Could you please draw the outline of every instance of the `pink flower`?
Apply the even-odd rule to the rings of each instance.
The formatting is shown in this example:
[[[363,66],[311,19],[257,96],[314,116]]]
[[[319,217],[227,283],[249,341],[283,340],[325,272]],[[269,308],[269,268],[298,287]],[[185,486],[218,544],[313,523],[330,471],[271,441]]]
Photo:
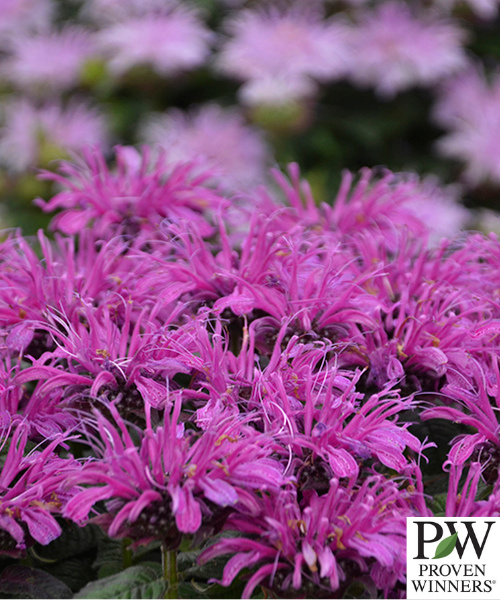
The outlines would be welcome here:
[[[428,225],[429,231],[429,244],[436,246],[443,238],[452,239],[471,224],[471,212],[457,200],[458,190],[452,186],[442,187],[436,179],[432,178],[422,180],[417,196],[410,195],[402,203],[403,208],[415,214],[420,220]]]
[[[478,68],[471,68],[449,81],[443,86],[441,96],[434,109],[435,120],[450,131],[437,142],[437,149],[444,156],[457,159],[465,164],[464,177],[468,184],[473,186],[488,180],[498,184],[500,179],[500,76],[497,72],[492,78],[491,83],[487,82],[485,75]]]
[[[178,109],[172,109],[164,114],[149,118],[142,130],[142,137],[147,144],[158,144],[166,150],[165,156],[169,163],[199,161],[201,166],[211,170],[219,181],[225,186],[250,185],[260,182],[263,176],[268,158],[268,150],[262,136],[258,130],[246,124],[241,114],[233,110],[226,110],[214,104],[209,104],[189,113],[182,112]]]
[[[125,424],[111,407],[117,427],[97,413],[97,426],[102,442],[102,460],[89,461],[71,482],[94,485],[74,497],[67,505],[64,515],[78,522],[84,522],[95,503],[106,499],[108,512],[99,519],[113,537],[132,537],[135,544],[147,543],[152,540],[161,540],[168,546],[177,548],[184,534],[193,534],[203,528],[208,536],[219,530],[230,512],[237,509],[247,513],[252,511],[260,494],[277,493],[286,482],[280,463],[270,458],[274,443],[244,424],[244,420],[225,420],[202,432],[196,430],[179,421],[181,404],[179,400],[171,414],[165,417],[164,424],[152,429],[150,418],[144,433],[137,431],[134,437],[140,436],[138,442],[134,442]]]
[[[199,560],[203,563],[217,556],[231,554],[226,563],[221,583],[225,586],[229,586],[242,569],[251,568],[251,575],[241,597],[250,598],[256,585],[263,584],[280,596],[294,594],[316,596],[319,591],[324,594],[340,591],[340,597],[356,574],[365,573],[366,581],[385,591],[404,585],[406,556],[406,517],[414,515],[409,493],[399,489],[395,482],[376,475],[367,477],[363,482],[350,481],[342,483],[336,478],[331,479],[326,493],[319,495],[314,491],[304,492],[300,501],[294,494],[282,492],[278,498],[262,499],[262,514],[248,516],[235,513],[229,517],[225,529],[240,532],[238,537],[221,539],[202,553]]]
[[[102,25],[102,23],[115,23],[118,21],[124,21],[130,18],[138,18],[150,14],[165,12],[166,9],[178,7],[180,4],[178,0],[87,0],[82,7],[83,13],[93,19],[97,25]]]
[[[55,517],[59,516],[66,503],[77,491],[75,487],[66,485],[68,474],[78,470],[79,466],[73,458],[61,459],[54,452],[63,440],[62,435],[40,451],[33,451],[24,455],[28,439],[26,427],[22,423],[15,426],[10,426],[0,431],[0,445],[2,449],[9,443],[0,475],[0,554],[19,556],[24,549],[35,541],[45,546],[59,536],[62,530]]]
[[[53,9],[53,4],[52,0],[0,0],[0,45],[3,46],[5,42],[15,40],[18,35],[25,35],[32,31],[45,31],[49,28]]]
[[[203,211],[213,210],[224,204],[224,199],[207,187],[206,182],[210,177],[210,173],[193,173],[195,165],[191,163],[169,167],[162,156],[153,156],[147,147],[142,154],[132,147],[116,147],[116,169],[111,169],[106,163],[104,155],[98,150],[86,149],[82,160],[78,163],[63,163],[60,170],[62,175],[46,172],[43,177],[57,181],[64,189],[46,203],[39,201],[44,211],[51,212],[60,208],[65,209],[55,217],[51,226],[68,234],[77,233],[92,222],[97,235],[109,238],[119,232],[133,237],[141,233],[151,236],[152,232],[158,232],[159,225],[165,218],[190,221],[203,236],[213,232],[213,228]]]
[[[15,86],[23,90],[42,92],[60,92],[70,89],[78,84],[81,72],[85,61],[93,54],[93,47],[89,34],[83,29],[76,27],[67,27],[59,32],[53,32],[41,34],[34,36],[24,36],[14,39],[9,49],[10,54],[2,65],[2,72],[6,79]]]
[[[401,91],[417,85],[429,86],[462,68],[466,63],[466,56],[462,45],[465,40],[465,34],[455,23],[436,19],[424,14],[420,17],[414,16],[408,6],[402,2],[387,1],[373,10],[360,13],[359,22],[352,35],[352,58],[350,75],[354,82],[364,87],[372,86],[381,97],[391,97]]]
[[[103,116],[94,108],[83,102],[72,100],[65,106],[57,102],[48,101],[39,107],[27,99],[18,99],[3,105],[3,124],[0,130],[0,161],[9,168],[15,171],[22,171],[58,157],[62,157],[68,152],[81,150],[86,145],[102,146],[107,144],[107,134]]]
[[[110,24],[98,33],[98,43],[104,55],[108,60],[108,66],[114,75],[121,76],[133,67],[139,65],[149,65],[162,76],[171,76],[191,70],[203,64],[210,54],[210,45],[212,41],[212,34],[199,19],[194,11],[184,6],[168,11],[151,11],[141,16]]]
[[[218,67],[224,74],[246,82],[241,92],[246,101],[256,100],[274,103],[276,94],[272,85],[275,81],[278,89],[294,92],[295,98],[304,96],[312,91],[310,80],[323,81],[331,81],[341,77],[346,72],[347,49],[347,28],[342,22],[334,20],[324,20],[318,12],[298,4],[285,11],[280,11],[273,7],[266,11],[246,10],[240,12],[226,23],[226,28],[231,36],[224,44],[217,60]],[[253,88],[260,84],[260,93],[248,92],[247,87]],[[290,100],[290,95],[280,97],[280,103]],[[267,87],[268,98],[262,93]],[[261,83],[266,81],[266,88]]]
[[[262,77],[248,80],[239,90],[239,94],[241,103],[250,107],[262,105],[273,106],[280,106],[316,96],[318,88],[317,83],[311,79],[305,77],[295,78],[284,76],[271,76]]]
[[[39,381],[37,391],[41,397],[50,395],[54,390],[66,391],[64,404],[76,407],[84,411],[104,400],[115,403],[122,415],[132,419],[144,420],[144,404],[146,400],[155,410],[163,410],[170,402],[170,379],[180,373],[189,374],[196,361],[190,353],[179,356],[178,346],[187,349],[182,329],[174,329],[169,335],[159,333],[156,325],[143,320],[144,311],[135,315],[131,303],[113,308],[113,313],[123,313],[124,322],[119,318],[120,327],[110,313],[109,303],[93,310],[89,309],[74,315],[72,322],[57,316],[57,312],[48,308],[44,316],[47,323],[39,322],[37,333],[48,333],[52,340],[53,352],[47,350],[32,366],[22,369],[14,380],[17,385],[32,381]],[[163,323],[165,327],[169,325],[168,321]],[[24,329],[22,323],[18,328]]]

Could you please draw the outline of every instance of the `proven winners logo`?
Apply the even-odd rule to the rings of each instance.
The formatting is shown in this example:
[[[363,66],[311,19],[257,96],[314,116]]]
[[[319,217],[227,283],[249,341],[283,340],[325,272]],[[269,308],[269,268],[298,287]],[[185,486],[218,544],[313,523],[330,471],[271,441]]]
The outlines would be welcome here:
[[[463,518],[459,517],[421,517],[419,518],[407,518],[407,596],[408,600],[431,599],[441,600],[449,598],[474,600],[484,598],[500,599],[500,518],[488,517]]]

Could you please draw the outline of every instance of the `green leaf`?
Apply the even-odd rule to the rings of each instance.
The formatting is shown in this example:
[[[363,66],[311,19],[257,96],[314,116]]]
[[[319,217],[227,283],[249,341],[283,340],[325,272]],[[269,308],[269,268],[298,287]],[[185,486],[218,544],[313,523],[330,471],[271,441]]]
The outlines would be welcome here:
[[[12,565],[5,568],[0,575],[0,598],[20,599],[57,598],[73,598],[72,592],[65,584],[49,574],[41,570],[25,566],[17,565]]]
[[[32,547],[31,552],[34,558],[41,564],[47,563],[48,564],[66,561],[70,558],[90,552],[95,552],[99,543],[99,540],[102,535],[99,528],[95,525],[90,524],[84,527],[79,527],[73,523],[69,523],[61,520],[62,534],[56,539],[46,546],[37,543]]]
[[[434,558],[435,559],[443,558],[451,554],[451,553],[455,547],[457,540],[458,535],[459,534],[455,533],[441,541],[438,545]]]
[[[98,544],[97,554],[92,566],[98,573],[98,578],[105,578],[116,574],[123,570],[124,566],[123,555],[124,550],[123,549],[122,540],[114,540],[108,537],[103,534]]]
[[[100,539],[103,535],[97,526],[91,525],[81,528],[74,524],[60,520],[63,531],[59,537],[46,546],[37,543],[30,550],[33,567],[42,569],[63,582],[75,593],[89,581],[96,577],[97,570],[93,567]]]
[[[60,580],[74,592],[78,591],[89,581],[94,579],[96,575],[95,571],[92,567],[92,562],[91,557],[85,555],[81,555],[70,558],[66,561],[59,562],[53,565],[43,565],[45,571]]]
[[[162,577],[161,566],[149,562],[148,565],[133,566],[117,574],[91,582],[80,591],[74,598],[87,599],[99,598],[102,599],[148,599],[163,598],[167,585]]]
[[[447,494],[439,494],[434,497],[431,505],[431,509],[435,517],[440,517],[445,516],[447,496]]]

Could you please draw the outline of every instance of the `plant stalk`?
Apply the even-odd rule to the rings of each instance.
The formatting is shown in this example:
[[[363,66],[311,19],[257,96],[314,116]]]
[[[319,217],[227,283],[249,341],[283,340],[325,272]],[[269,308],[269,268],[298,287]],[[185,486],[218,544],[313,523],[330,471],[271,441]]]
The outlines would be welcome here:
[[[178,599],[178,586],[179,584],[177,568],[177,550],[167,550],[163,544],[162,546],[162,557],[163,575],[166,582],[168,582],[168,588],[164,597],[167,599]]]

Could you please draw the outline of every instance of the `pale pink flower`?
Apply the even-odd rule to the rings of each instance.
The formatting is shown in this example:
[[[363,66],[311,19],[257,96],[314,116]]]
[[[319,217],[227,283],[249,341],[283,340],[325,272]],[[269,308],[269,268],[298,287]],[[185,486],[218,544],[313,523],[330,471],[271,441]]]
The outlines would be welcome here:
[[[17,36],[27,31],[42,31],[47,29],[50,25],[53,3],[51,0],[0,0],[0,43],[13,39]]]
[[[443,238],[452,239],[471,224],[471,212],[458,201],[458,189],[452,186],[442,187],[436,179],[429,177],[421,182],[419,189],[419,195],[409,196],[403,201],[402,206],[420,219],[428,228],[430,245],[437,245]]]
[[[257,106],[261,105],[276,106],[288,104],[290,102],[312,97],[316,94],[318,86],[312,79],[303,77],[294,78],[288,77],[270,76],[256,79],[251,79],[241,86],[239,93],[240,99],[243,104],[250,106]]]
[[[1,72],[7,80],[19,88],[30,91],[64,91],[70,89],[78,84],[81,72],[85,63],[93,53],[93,46],[89,33],[81,28],[73,26],[64,28],[62,31],[32,36],[24,36],[16,38],[12,43],[9,49],[11,53],[2,66]]]
[[[466,166],[464,175],[467,182],[472,185],[488,180],[500,183],[500,74],[495,74],[489,84],[484,74],[478,69],[472,68],[447,82],[443,89],[442,94],[434,109],[434,120],[451,131],[437,141],[437,149],[443,155],[464,162]]]
[[[247,82],[265,82],[256,96],[263,97],[262,90],[268,88],[271,98],[276,95],[272,86],[273,81],[284,93],[292,91],[301,95],[311,92],[310,79],[320,81],[331,81],[343,76],[347,68],[348,50],[347,46],[348,30],[347,26],[339,20],[324,20],[319,12],[297,5],[285,11],[281,11],[272,6],[267,10],[244,10],[226,22],[226,29],[231,36],[224,44],[217,60],[217,65],[221,72],[231,77]],[[282,82],[291,82],[288,88]],[[247,93],[247,98],[256,95]]]
[[[142,138],[148,144],[157,144],[165,148],[167,160],[173,163],[199,161],[202,167],[209,169],[220,175],[224,184],[234,186],[241,184],[253,184],[262,180],[268,158],[268,151],[264,139],[257,129],[246,124],[241,114],[235,110],[226,110],[215,104],[209,104],[187,113],[177,109],[172,109],[161,115],[150,117],[142,129]]]
[[[500,214],[496,211],[486,209],[482,209],[478,215],[477,224],[477,228],[486,234],[493,232],[500,237]]]
[[[26,99],[17,99],[3,106],[3,123],[0,129],[0,161],[7,167],[15,171],[22,171],[37,165],[44,157],[40,155],[48,149],[52,159],[54,152],[59,152],[59,157],[63,157],[66,151],[77,151],[88,145],[107,145],[107,138],[104,117],[94,108],[82,102],[75,100],[64,106],[58,102],[48,102],[39,107]]]
[[[374,10],[362,12],[352,37],[353,51],[351,77],[355,83],[365,87],[373,87],[381,97],[390,97],[401,91],[417,85],[428,86],[457,71],[466,64],[466,56],[462,46],[465,40],[465,32],[452,22],[447,20],[436,20],[433,14],[415,16],[407,5],[401,2],[385,2]]]
[[[492,105],[500,105],[500,77],[495,77],[488,83],[482,67],[471,66],[454,77],[445,81],[441,88],[439,98],[433,109],[433,115],[436,122],[445,128],[456,127],[462,123],[473,120],[485,104]]]
[[[185,7],[172,10],[159,12],[153,11],[141,16],[114,23],[101,30],[98,35],[98,41],[104,54],[108,59],[108,65],[112,73],[120,76],[136,65],[149,65],[158,73],[165,76],[175,75],[198,67],[208,58],[213,35],[200,20],[194,11]]]
[[[83,4],[82,9],[83,14],[91,18],[98,24],[113,22],[141,17],[155,12],[165,12],[166,9],[180,6],[178,0],[89,0]]]

